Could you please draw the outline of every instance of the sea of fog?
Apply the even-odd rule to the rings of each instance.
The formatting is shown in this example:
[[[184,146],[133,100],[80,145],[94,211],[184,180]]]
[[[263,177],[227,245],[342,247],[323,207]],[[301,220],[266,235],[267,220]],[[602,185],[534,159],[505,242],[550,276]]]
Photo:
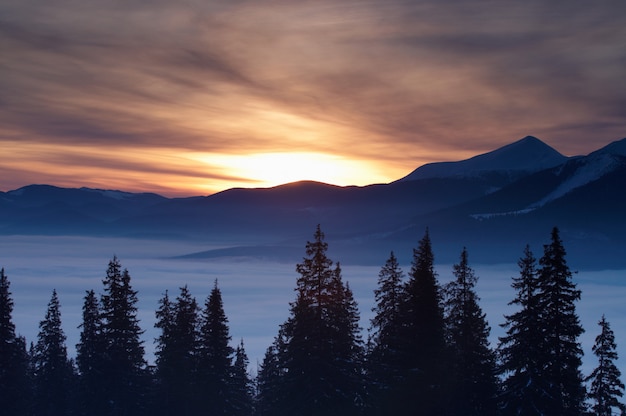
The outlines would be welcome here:
[[[193,260],[172,258],[218,247],[191,243],[128,239],[70,237],[0,236],[0,264],[9,278],[14,305],[13,317],[17,332],[26,337],[28,343],[36,342],[39,322],[43,319],[53,289],[57,290],[61,305],[62,320],[69,354],[74,357],[79,335],[83,301],[86,291],[92,289],[100,295],[109,260],[116,255],[124,268],[130,271],[132,287],[139,292],[139,314],[147,360],[154,363],[154,341],[159,331],[153,327],[159,300],[167,289],[172,300],[178,295],[180,286],[187,285],[199,304],[203,305],[217,278],[222,294],[233,346],[243,339],[253,374],[280,326],[289,317],[289,303],[295,299],[296,264],[304,255],[304,242],[301,256],[290,264],[251,258]],[[582,299],[577,304],[577,312],[586,331],[580,339],[585,353],[583,371],[587,375],[597,364],[591,349],[599,330],[597,323],[604,313],[615,333],[618,353],[623,358],[618,364],[626,378],[626,271],[607,270],[603,271],[582,271],[574,273],[574,281],[582,291]],[[471,264],[470,252],[470,265],[479,277],[477,291],[492,330],[491,339],[494,344],[502,333],[503,315],[514,311],[508,304],[515,294],[510,286],[512,277],[519,273],[514,258],[510,264],[492,265]],[[350,283],[359,306],[365,340],[374,301],[373,291],[376,287],[380,267],[342,264],[343,278]],[[437,264],[440,283],[444,284],[452,279],[452,265]],[[331,245],[327,254],[333,261],[342,261],[335,257]],[[381,253],[380,266],[384,264],[389,253]],[[410,268],[410,264],[402,264],[405,274]]]

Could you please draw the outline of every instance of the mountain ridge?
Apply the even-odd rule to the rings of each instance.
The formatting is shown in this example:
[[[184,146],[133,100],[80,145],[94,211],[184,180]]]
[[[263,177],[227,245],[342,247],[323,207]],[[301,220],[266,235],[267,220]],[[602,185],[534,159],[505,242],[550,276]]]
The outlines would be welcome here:
[[[398,181],[416,180],[437,177],[468,176],[483,176],[492,172],[502,171],[508,172],[515,177],[525,174],[531,173],[558,165],[565,162],[568,158],[540,140],[533,136],[527,136],[519,140],[489,152],[477,155],[468,159],[454,162],[440,162],[430,163],[419,167]]]
[[[626,180],[626,139],[614,142],[586,156],[565,157],[538,139],[529,136],[514,143],[464,161],[441,163],[443,167],[452,167],[446,175],[405,180],[409,176],[391,183],[344,187],[311,181],[289,183],[269,188],[234,188],[211,195],[182,198],[167,198],[159,195],[86,188],[60,188],[47,185],[33,185],[6,192],[0,192],[0,235],[89,235],[228,243],[232,249],[192,255],[194,259],[248,255],[269,256],[274,250],[293,254],[318,223],[322,226],[345,262],[385,262],[379,258],[392,250],[409,256],[418,237],[428,227],[434,242],[440,245],[440,261],[454,261],[463,244],[482,262],[515,261],[526,243],[540,246],[552,226],[562,226],[562,236],[572,241],[571,252],[581,258],[580,264],[591,267],[608,264],[614,267],[626,267],[626,197],[623,190]],[[504,162],[517,153],[524,160],[533,159],[529,155],[539,155],[539,162],[532,162],[529,169],[518,169],[514,175],[509,168],[522,166]],[[585,255],[590,245],[596,252],[594,256]],[[489,167],[476,176],[476,167]],[[493,169],[505,165],[505,170]]]

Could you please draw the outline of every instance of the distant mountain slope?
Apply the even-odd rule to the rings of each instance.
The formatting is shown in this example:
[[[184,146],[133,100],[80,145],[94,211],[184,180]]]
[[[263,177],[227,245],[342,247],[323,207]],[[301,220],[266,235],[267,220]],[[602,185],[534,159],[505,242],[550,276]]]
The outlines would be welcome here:
[[[535,137],[528,136],[520,140],[490,152],[457,162],[446,162],[432,163],[421,166],[399,181],[408,181],[432,178],[473,177],[495,177],[505,182],[516,179],[524,175],[559,165],[565,162],[568,158]]]
[[[35,185],[0,193],[0,234],[93,235],[207,241],[231,248],[190,254],[194,259],[250,255],[264,257],[286,258],[298,252],[317,224],[321,224],[341,262],[382,264],[392,249],[403,262],[409,262],[414,245],[428,226],[439,262],[455,262],[462,246],[467,246],[475,262],[515,262],[528,242],[538,252],[553,226],[559,226],[569,251],[575,259],[574,267],[626,267],[626,139],[612,143],[586,156],[567,158],[535,138],[528,137],[510,145],[464,161],[425,165],[401,180],[392,183],[359,187],[342,187],[308,181],[256,189],[232,189],[209,196],[171,199],[156,195],[89,189],[66,189],[43,185]]]
[[[132,193],[84,188],[78,189],[69,189],[46,185],[31,185],[19,189],[0,194],[0,233],[9,234],[111,234],[110,223],[120,218],[140,212],[150,206],[166,201],[167,198],[154,194],[144,193]]]

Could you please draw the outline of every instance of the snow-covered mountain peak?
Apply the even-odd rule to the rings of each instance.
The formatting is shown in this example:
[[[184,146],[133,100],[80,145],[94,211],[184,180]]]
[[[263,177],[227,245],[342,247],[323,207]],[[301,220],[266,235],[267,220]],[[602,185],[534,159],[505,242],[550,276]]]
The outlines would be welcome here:
[[[495,172],[511,174],[530,173],[557,166],[565,162],[568,158],[540,140],[531,135],[517,141],[490,152],[479,155],[462,161],[452,162],[431,163],[421,166],[399,181],[405,181],[431,178],[476,177]]]

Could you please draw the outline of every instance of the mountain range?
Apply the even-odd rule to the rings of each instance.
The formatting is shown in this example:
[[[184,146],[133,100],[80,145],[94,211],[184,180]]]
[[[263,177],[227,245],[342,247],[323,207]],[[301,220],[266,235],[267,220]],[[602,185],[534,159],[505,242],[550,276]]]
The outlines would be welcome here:
[[[343,187],[308,181],[290,183],[270,188],[231,189],[213,195],[184,198],[167,198],[160,195],[84,188],[70,189],[44,185],[32,185],[0,194],[0,235],[74,235],[185,240],[221,244],[224,248],[189,254],[190,258],[205,259],[234,256],[252,256],[298,262],[304,254],[304,243],[311,237],[316,225],[320,224],[329,241],[331,257],[344,263],[383,264],[392,249],[402,261],[410,262],[413,248],[428,228],[438,262],[455,263],[463,247],[467,247],[471,260],[478,263],[514,263],[520,257],[527,243],[539,258],[554,226],[558,226],[572,265],[579,268],[626,268],[626,139],[614,142],[585,156],[566,157],[537,138],[529,136],[495,150],[463,161],[434,163],[421,166],[405,177],[391,183]]]

